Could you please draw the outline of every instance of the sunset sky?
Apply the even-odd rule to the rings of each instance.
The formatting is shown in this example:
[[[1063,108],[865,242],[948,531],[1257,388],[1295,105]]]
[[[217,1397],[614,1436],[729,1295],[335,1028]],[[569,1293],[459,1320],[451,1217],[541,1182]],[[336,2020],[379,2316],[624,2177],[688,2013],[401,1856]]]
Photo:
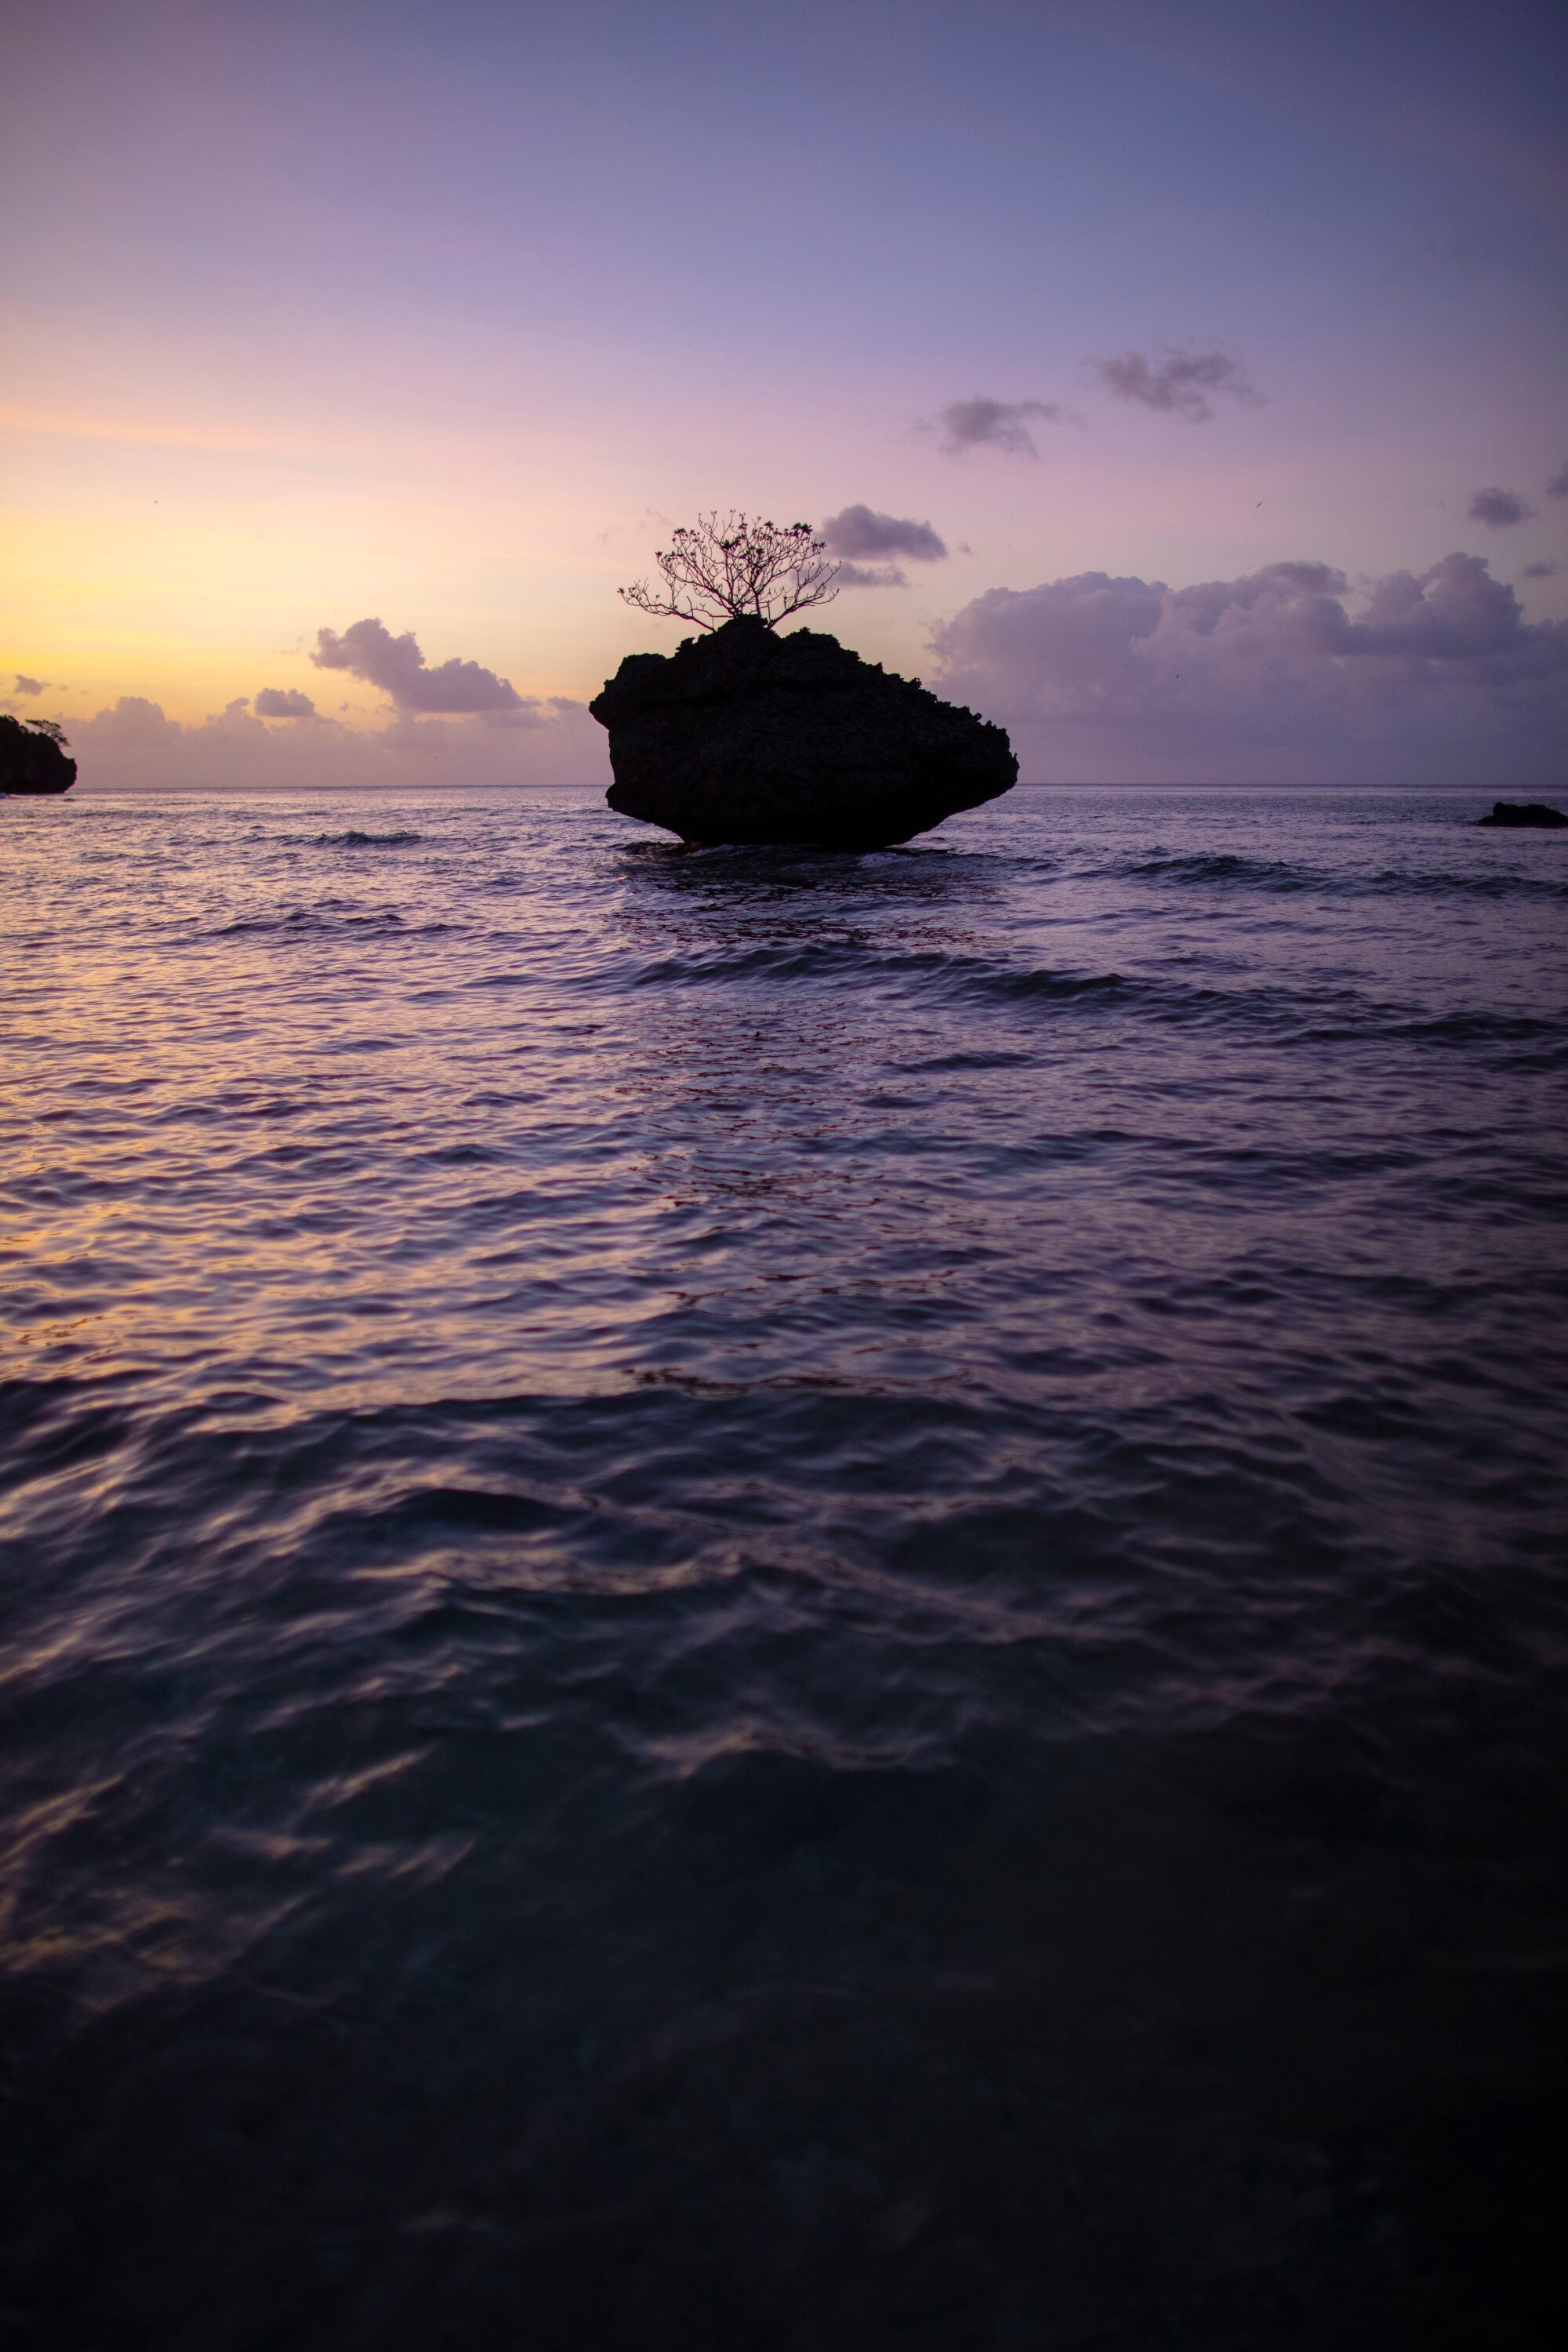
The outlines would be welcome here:
[[[713,505],[818,523],[868,508],[837,535],[880,584],[847,588],[820,625],[1010,726],[1028,778],[1561,782],[1568,750],[1567,32],[1551,6],[1183,0],[55,0],[5,34],[3,161],[11,261],[5,278],[3,707],[66,722],[85,782],[538,782],[605,773],[603,736],[581,708],[627,650],[672,648],[679,632],[617,602],[674,525]]]

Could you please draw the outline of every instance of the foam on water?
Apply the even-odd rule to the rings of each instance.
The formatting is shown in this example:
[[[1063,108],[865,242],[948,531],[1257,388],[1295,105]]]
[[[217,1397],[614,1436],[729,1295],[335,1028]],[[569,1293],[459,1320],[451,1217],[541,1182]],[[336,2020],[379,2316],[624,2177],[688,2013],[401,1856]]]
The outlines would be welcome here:
[[[27,2347],[1530,2347],[1556,2341],[1562,2298],[1542,2260],[1567,2143],[1563,1728],[1563,838],[1470,831],[1458,795],[1026,791],[881,856],[670,848],[581,793],[8,803],[0,877],[0,1597],[7,2324]]]

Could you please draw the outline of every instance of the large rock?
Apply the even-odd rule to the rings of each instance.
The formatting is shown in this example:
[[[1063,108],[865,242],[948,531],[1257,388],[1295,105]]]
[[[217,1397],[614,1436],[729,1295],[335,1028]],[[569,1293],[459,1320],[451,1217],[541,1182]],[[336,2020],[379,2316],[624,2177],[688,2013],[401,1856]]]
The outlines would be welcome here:
[[[77,777],[77,764],[48,734],[37,730],[7,715],[0,714],[0,794],[56,795],[68,791]]]
[[[589,709],[607,730],[615,781],[606,797],[615,810],[702,844],[807,844],[861,848],[904,842],[956,812],[993,799],[1013,787],[1018,768],[1005,730],[861,658],[830,635],[803,629],[783,638],[760,621],[737,617],[709,635],[685,640],[673,656],[630,655]]]

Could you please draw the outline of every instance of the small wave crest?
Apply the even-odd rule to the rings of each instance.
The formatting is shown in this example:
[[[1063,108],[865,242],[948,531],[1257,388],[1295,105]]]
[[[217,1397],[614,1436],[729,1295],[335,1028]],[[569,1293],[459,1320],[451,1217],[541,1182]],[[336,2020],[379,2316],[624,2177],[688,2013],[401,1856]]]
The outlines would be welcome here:
[[[343,929],[361,932],[402,931],[405,928],[403,918],[392,908],[357,908],[348,902],[328,901],[314,907],[288,908],[276,914],[242,917],[216,929],[211,936],[222,939],[256,935],[297,935]]]
[[[582,984],[597,990],[607,980],[637,992],[698,988],[845,987],[919,1002],[923,999],[1024,1018],[1044,1013],[1107,1016],[1191,1033],[1212,1032],[1242,1041],[1286,1046],[1380,1042],[1482,1050],[1521,1067],[1559,1067],[1565,1053],[1560,1023],[1531,1013],[1462,1007],[1436,1016],[1398,1000],[1378,1002],[1356,988],[1321,979],[1233,985],[1208,984],[1163,973],[1026,966],[952,950],[903,950],[849,940],[773,942],[669,955],[624,963],[613,975],[603,967],[583,976]]]
[[[1021,968],[995,959],[948,950],[904,951],[877,949],[863,942],[845,941],[759,945],[739,950],[688,953],[640,961],[626,973],[626,983],[637,990],[781,983],[794,984],[852,982],[858,990],[886,988],[899,994],[931,994],[974,1005],[1141,1013],[1151,1018],[1185,1022],[1236,1017],[1253,1026],[1261,1017],[1276,1024],[1284,1012],[1300,1021],[1300,1006],[1283,1007],[1277,992],[1238,992],[1144,975],[1045,967]],[[594,973],[586,984],[600,985],[604,974]]]
[[[420,843],[425,837],[416,831],[404,830],[380,834],[351,829],[340,834],[322,834],[312,838],[311,846],[387,847],[410,845]]]
[[[1175,855],[1162,855],[1116,863],[1108,871],[1131,878],[1152,879],[1210,886],[1238,885],[1279,890],[1310,889],[1325,886],[1329,877],[1283,862],[1257,860],[1233,853],[1202,852]]]
[[[1568,898],[1568,880],[1516,872],[1479,871],[1446,872],[1389,868],[1369,873],[1304,866],[1288,861],[1258,859],[1236,853],[1203,852],[1148,856],[1117,862],[1103,871],[1119,877],[1215,888],[1237,888],[1275,895],[1310,894],[1334,898],[1473,896],[1489,899],[1522,898],[1553,900]]]

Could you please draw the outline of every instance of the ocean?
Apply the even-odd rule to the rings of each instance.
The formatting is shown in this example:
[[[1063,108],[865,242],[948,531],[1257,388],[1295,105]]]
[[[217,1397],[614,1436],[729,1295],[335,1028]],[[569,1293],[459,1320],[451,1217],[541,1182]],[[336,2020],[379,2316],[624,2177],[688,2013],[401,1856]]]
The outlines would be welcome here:
[[[1568,839],[1470,829],[1491,793],[1031,788],[880,855],[679,849],[588,793],[111,796],[0,804],[0,2331],[27,2352],[1544,2352],[1568,2322],[1560,2247],[1568,2155],[1568,1604],[1562,1402],[1568,1356]]]

